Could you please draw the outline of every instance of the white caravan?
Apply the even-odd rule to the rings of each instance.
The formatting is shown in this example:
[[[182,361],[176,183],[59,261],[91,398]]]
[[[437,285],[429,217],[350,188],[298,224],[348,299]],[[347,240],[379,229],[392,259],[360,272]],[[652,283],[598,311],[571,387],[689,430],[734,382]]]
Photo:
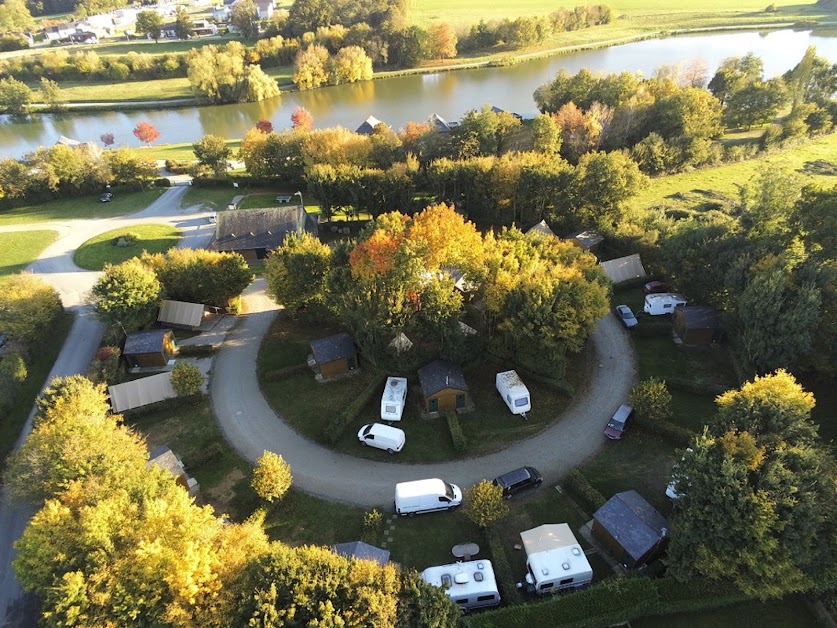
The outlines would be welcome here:
[[[462,501],[462,492],[459,487],[437,478],[398,483],[395,486],[395,512],[400,515],[413,515],[428,512],[453,509],[459,506]]]
[[[677,306],[686,305],[687,301],[682,295],[674,293],[658,293],[656,294],[649,294],[645,296],[644,307],[644,311],[651,315],[656,315],[671,314]]]
[[[421,573],[422,579],[429,584],[444,588],[449,598],[461,608],[467,610],[498,605],[501,601],[493,568],[490,560],[476,560],[445,565],[429,567]]]
[[[582,549],[568,525],[564,524],[545,524],[533,529],[520,533],[527,556],[526,589],[539,595],[555,592],[559,590],[584,586],[592,581],[593,571]]]
[[[400,377],[388,377],[386,382],[381,401],[381,419],[385,421],[400,421],[402,417],[407,395],[407,379]]]
[[[395,453],[401,451],[405,444],[406,440],[404,431],[399,429],[378,423],[364,425],[358,432],[358,439],[362,444],[385,450],[389,453]]]
[[[531,398],[528,389],[517,374],[515,370],[511,370],[502,372],[496,374],[495,383],[498,391],[508,407],[513,414],[524,414],[531,410]]]

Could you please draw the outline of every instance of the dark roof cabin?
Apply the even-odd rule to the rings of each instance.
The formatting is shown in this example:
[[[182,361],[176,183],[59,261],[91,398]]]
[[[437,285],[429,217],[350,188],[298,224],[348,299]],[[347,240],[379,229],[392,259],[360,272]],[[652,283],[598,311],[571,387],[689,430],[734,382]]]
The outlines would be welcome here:
[[[371,134],[378,125],[382,124],[384,123],[371,115],[356,129],[356,133],[360,134],[367,135]]]
[[[583,230],[569,235],[566,239],[576,246],[592,253],[595,253],[604,239],[602,235],[595,231],[591,230]]]
[[[282,207],[251,209],[234,209],[218,211],[216,221],[216,233],[211,246],[214,250],[238,252],[249,261],[264,259],[268,253],[281,246],[287,234],[294,232],[299,233],[306,231],[317,237],[318,231],[316,219],[305,211],[301,205],[289,205]]]
[[[158,329],[131,333],[126,337],[122,354],[130,368],[166,367],[177,351],[172,330],[166,329]]]
[[[592,531],[597,540],[604,545],[608,552],[626,567],[638,567],[655,558],[663,548],[668,536],[669,523],[654,507],[635,491],[631,490],[616,494],[594,513]]]
[[[531,227],[526,231],[526,235],[533,234],[542,236],[546,236],[557,237],[553,230],[550,228],[545,220],[543,220]]]
[[[372,560],[383,566],[389,562],[390,552],[371,545],[361,541],[357,541],[333,545],[331,549],[336,553],[347,558],[354,558],[368,560]]]
[[[675,333],[681,339],[684,344],[692,345],[709,344],[719,340],[722,330],[721,312],[710,306],[694,305],[685,305],[675,309],[672,315]]]
[[[436,360],[418,369],[418,374],[420,385],[424,398],[425,409],[428,413],[433,414],[446,410],[465,410],[468,404],[468,387],[461,368],[457,365],[447,360]]]
[[[335,335],[315,340],[310,343],[312,355],[309,359],[309,365],[323,378],[333,377],[356,369],[358,365],[356,350],[351,336],[347,333],[342,332]]]

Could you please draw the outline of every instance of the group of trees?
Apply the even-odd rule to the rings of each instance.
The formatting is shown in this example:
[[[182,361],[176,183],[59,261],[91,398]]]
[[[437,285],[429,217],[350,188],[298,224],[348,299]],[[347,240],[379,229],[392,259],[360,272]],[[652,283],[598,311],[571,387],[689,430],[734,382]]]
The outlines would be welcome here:
[[[401,330],[417,345],[415,360],[431,354],[462,360],[471,352],[460,324],[465,313],[462,294],[454,288],[454,275],[461,276],[486,306],[480,312],[483,336],[498,352],[535,370],[554,374],[562,369],[567,355],[580,351],[599,317],[607,311],[608,285],[593,256],[555,238],[526,237],[516,229],[481,236],[473,225],[445,204],[431,206],[411,217],[396,212],[383,214],[363,231],[358,242],[331,249],[310,236],[291,236],[267,261],[265,272],[271,294],[291,311],[301,311],[318,319],[330,315],[347,326],[368,359],[386,362],[388,343]]]
[[[295,72],[292,78],[299,88],[303,90],[317,88],[324,84],[335,85],[372,79],[373,74],[372,61],[360,46],[349,46],[339,49],[333,57],[324,46],[314,44],[298,52],[295,61]]]
[[[4,481],[7,494],[36,503],[40,508],[18,542],[14,568],[24,589],[39,595],[44,616],[54,625],[125,625],[138,623],[175,626],[294,625],[453,627],[460,613],[442,590],[425,584],[414,571],[379,565],[373,561],[345,559],[321,547],[292,548],[267,539],[258,513],[241,524],[217,517],[210,506],[198,507],[168,471],[146,464],[148,456],[144,440],[109,411],[105,390],[80,376],[53,380],[40,400],[31,435],[22,448],[11,456]],[[263,477],[274,489],[280,485]]]
[[[198,101],[217,104],[222,103],[259,101],[279,95],[279,89],[275,80],[266,75],[259,65],[248,62],[246,48],[239,42],[229,42],[224,47],[212,45],[192,49],[187,56],[187,74],[194,93]]]

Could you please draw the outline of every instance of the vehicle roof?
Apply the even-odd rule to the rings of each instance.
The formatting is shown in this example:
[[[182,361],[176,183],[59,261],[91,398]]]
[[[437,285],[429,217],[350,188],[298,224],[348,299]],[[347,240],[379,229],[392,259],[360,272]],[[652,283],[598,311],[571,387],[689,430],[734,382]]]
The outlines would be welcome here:
[[[431,492],[436,492],[445,493],[445,483],[440,479],[436,478],[428,479],[404,482],[396,484],[396,498],[407,498],[422,495]]]
[[[450,576],[451,584],[446,592],[451,597],[458,597],[469,594],[497,590],[496,579],[491,561],[483,559],[478,560],[428,567],[420,575],[425,582],[438,587],[442,587],[442,576],[446,574]],[[456,576],[462,574],[467,575],[467,582],[456,583]],[[481,574],[483,579],[480,581],[475,579],[475,574]]]
[[[528,467],[521,467],[503,474],[494,479],[501,487],[508,486],[535,476],[533,468],[526,466]]]
[[[633,410],[633,407],[627,404],[622,404],[617,410],[612,417],[611,421],[619,422],[620,423],[624,423]]]
[[[377,436],[386,436],[394,438],[401,438],[404,434],[403,430],[380,423],[375,423],[371,425],[370,433],[371,433]]]
[[[400,377],[388,377],[387,379],[382,397],[382,401],[391,402],[399,402],[403,393],[407,386],[407,379]]]
[[[671,301],[676,301],[686,303],[686,298],[678,293],[657,293],[653,294],[649,294],[645,296],[645,301],[650,303],[656,301],[666,302]]]
[[[497,374],[496,378],[501,381],[510,390],[516,390],[528,394],[528,389],[523,382],[515,370],[504,371]]]

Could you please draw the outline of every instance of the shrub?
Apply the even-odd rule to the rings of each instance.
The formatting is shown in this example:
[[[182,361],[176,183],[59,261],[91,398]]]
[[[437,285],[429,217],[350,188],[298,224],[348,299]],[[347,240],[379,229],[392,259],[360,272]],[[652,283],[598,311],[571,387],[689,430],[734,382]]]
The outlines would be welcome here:
[[[604,505],[607,500],[598,490],[593,487],[582,473],[575,468],[569,473],[564,482],[564,487],[576,498],[582,501],[586,511],[592,513]]]
[[[464,452],[467,448],[467,440],[460,424],[457,414],[453,411],[448,411],[445,415],[448,429],[454,449],[458,452]]]
[[[498,532],[493,529],[487,529],[485,534],[499,590],[502,598],[508,604],[513,605],[521,601],[520,593],[516,586],[516,582],[504,548],[502,540]]]
[[[672,398],[664,381],[653,377],[642,381],[631,389],[629,397],[629,402],[634,408],[637,414],[651,420],[667,420],[673,415],[671,406]]]
[[[135,245],[139,241],[140,237],[137,233],[124,233],[112,239],[112,244],[117,247],[127,247]]]
[[[376,544],[383,529],[384,521],[381,511],[377,509],[373,509],[364,513],[364,517],[362,539],[365,543]]]
[[[224,457],[224,449],[220,442],[216,441],[196,451],[193,455],[189,456],[185,462],[187,467],[191,470],[199,469],[211,463],[214,463]]]
[[[200,392],[205,381],[205,377],[197,366],[183,362],[178,362],[172,371],[171,382],[174,389],[180,396],[186,396],[195,395]]]
[[[259,458],[253,472],[252,487],[261,498],[271,503],[282,498],[292,485],[292,474],[290,465],[284,460],[282,456],[269,451],[264,451],[263,455]]]
[[[98,349],[88,372],[88,377],[93,381],[97,383],[111,383],[115,381],[119,366],[120,357],[121,353],[119,347],[113,346],[103,346]]]
[[[503,495],[502,488],[485,479],[466,490],[463,500],[465,504],[465,514],[467,518],[480,528],[487,528],[493,523],[508,515],[509,509]]]
[[[337,443],[350,424],[355,420],[362,410],[380,390],[384,383],[385,379],[385,375],[377,375],[373,380],[358,396],[355,400],[351,403],[340,413],[339,413],[328,423],[323,432],[323,437],[326,442],[333,445]]]

